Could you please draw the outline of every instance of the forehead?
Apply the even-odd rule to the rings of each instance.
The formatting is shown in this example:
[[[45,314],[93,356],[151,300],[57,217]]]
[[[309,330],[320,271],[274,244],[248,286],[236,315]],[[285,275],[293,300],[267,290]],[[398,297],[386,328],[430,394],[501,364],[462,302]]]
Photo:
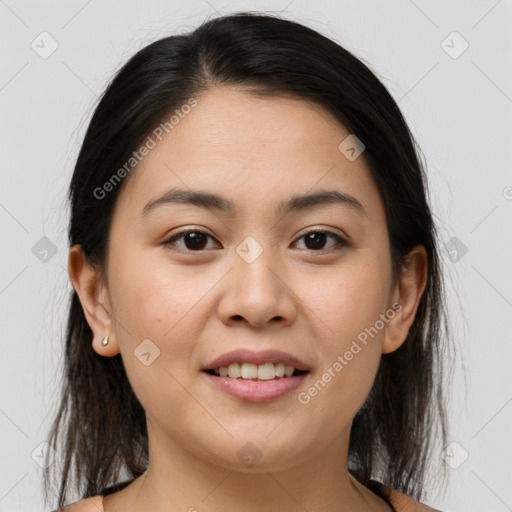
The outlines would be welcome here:
[[[340,151],[339,146],[350,134],[338,120],[320,105],[289,96],[258,96],[239,88],[220,87],[212,89],[194,98],[198,104],[176,116],[172,129],[168,128],[159,141],[155,136],[155,146],[130,173],[126,187],[118,200],[119,208],[128,207],[130,211],[142,212],[146,204],[157,196],[173,188],[207,190],[230,198],[237,212],[251,213],[260,208],[271,207],[296,194],[334,188],[349,195],[356,196],[370,214],[380,200],[377,190],[363,156],[351,161]]]

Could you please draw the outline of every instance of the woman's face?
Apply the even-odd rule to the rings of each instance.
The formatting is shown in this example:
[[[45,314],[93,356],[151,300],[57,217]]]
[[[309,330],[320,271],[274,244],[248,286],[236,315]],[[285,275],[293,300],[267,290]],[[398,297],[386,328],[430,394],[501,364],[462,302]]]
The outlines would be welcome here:
[[[213,88],[195,99],[198,103],[171,129],[131,172],[117,202],[111,225],[105,303],[111,322],[106,332],[93,327],[99,339],[110,333],[110,345],[119,348],[132,388],[146,411],[151,446],[183,450],[206,461],[242,471],[276,471],[313,459],[314,455],[347,449],[351,422],[372,387],[382,353],[394,351],[404,339],[414,314],[404,317],[399,287],[392,286],[390,250],[383,203],[363,157],[347,131],[320,106],[284,97],[256,97],[238,88]],[[213,360],[238,348],[256,353],[275,349],[298,359],[309,369],[305,376],[265,380],[266,364],[261,371],[262,380],[248,384],[261,391],[232,391],[230,379],[206,374]],[[216,195],[222,200],[206,202],[156,201],[171,190]],[[315,200],[315,195],[328,192],[332,200]],[[245,363],[249,356],[238,355],[234,362]],[[282,384],[288,391],[279,395],[276,388]],[[185,230],[193,231],[192,235],[177,236]],[[286,208],[294,198],[296,208]],[[310,201],[295,198],[313,195]]]

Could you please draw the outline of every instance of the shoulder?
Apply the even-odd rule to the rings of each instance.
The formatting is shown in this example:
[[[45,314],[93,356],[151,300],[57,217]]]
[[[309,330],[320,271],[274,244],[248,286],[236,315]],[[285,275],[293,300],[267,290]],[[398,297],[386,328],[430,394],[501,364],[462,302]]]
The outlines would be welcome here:
[[[397,512],[443,512],[427,505],[415,500],[411,497],[405,494],[399,492],[395,490],[388,489],[387,492],[388,498]]]
[[[97,495],[92,497],[83,499],[72,504],[68,505],[63,509],[59,509],[51,512],[103,512],[102,501],[102,495]]]
[[[391,489],[386,489],[386,494],[397,512],[443,512],[426,505],[419,502],[407,495]],[[63,509],[59,509],[51,512],[103,512],[102,501],[102,495],[96,495],[96,496],[84,499],[69,505]]]

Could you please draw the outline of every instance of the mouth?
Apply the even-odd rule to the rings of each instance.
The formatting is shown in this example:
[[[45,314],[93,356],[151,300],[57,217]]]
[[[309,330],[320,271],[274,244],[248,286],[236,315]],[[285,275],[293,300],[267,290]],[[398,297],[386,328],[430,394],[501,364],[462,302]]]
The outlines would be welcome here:
[[[256,352],[249,349],[237,349],[221,356],[212,361],[200,371],[214,389],[237,399],[249,402],[266,402],[277,399],[286,395],[297,389],[312,370],[307,364],[291,354],[277,350],[267,350]]]
[[[202,370],[201,372],[212,387],[216,390],[233,398],[247,402],[259,403],[273,401],[285,396],[298,388],[308,376],[310,370],[301,370],[288,365],[268,363],[257,365],[250,363],[231,363],[229,366]]]
[[[274,378],[282,378],[310,371],[310,367],[305,363],[291,354],[277,350],[267,350],[256,352],[249,349],[238,349],[222,355],[204,366],[203,370],[209,372],[210,374],[224,377],[265,380],[270,380]]]
[[[214,390],[228,396],[246,402],[258,403],[274,401],[287,395],[298,388],[308,376],[309,372],[303,371],[296,375],[280,377],[268,380],[223,377],[207,371],[201,371],[205,378]]]
[[[289,365],[279,364],[275,365],[271,363],[264,364],[262,365],[233,363],[228,366],[221,367],[214,369],[206,369],[201,371],[215,377],[223,377],[231,379],[249,381],[267,381],[285,379],[300,376],[310,372],[307,370],[300,370]]]

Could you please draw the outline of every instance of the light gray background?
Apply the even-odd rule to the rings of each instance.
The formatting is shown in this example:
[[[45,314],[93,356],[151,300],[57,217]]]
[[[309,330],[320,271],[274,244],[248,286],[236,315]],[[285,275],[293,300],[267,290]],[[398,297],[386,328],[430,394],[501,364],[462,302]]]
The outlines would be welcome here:
[[[500,512],[512,509],[511,430],[512,423],[511,338],[509,321],[512,311],[511,235],[512,231],[511,115],[512,111],[512,2],[508,0],[429,2],[422,0],[369,1],[240,1],[190,0],[183,2],[159,0],[127,1],[74,0],[65,2],[0,0],[1,66],[0,70],[1,154],[0,224],[2,231],[3,263],[0,269],[0,300],[2,340],[0,403],[1,452],[0,511],[41,511],[41,469],[35,461],[55,410],[64,335],[65,309],[71,287],[67,274],[66,193],[78,149],[96,99],[119,66],[144,45],[166,35],[194,28],[203,19],[240,10],[270,11],[304,23],[337,40],[367,62],[396,98],[427,160],[432,203],[444,243],[456,236],[468,250],[457,257],[442,254],[447,270],[450,313],[457,349],[464,359],[456,365],[453,404],[451,410],[453,451],[449,453],[451,480],[447,496],[436,496],[436,488],[429,488],[429,505],[456,512]],[[56,255],[37,253],[38,243],[45,236],[56,246]],[[51,40],[41,32],[47,31],[58,44],[56,51],[45,59],[30,46],[38,46],[39,52],[50,50]],[[470,46],[459,56],[464,41]]]

